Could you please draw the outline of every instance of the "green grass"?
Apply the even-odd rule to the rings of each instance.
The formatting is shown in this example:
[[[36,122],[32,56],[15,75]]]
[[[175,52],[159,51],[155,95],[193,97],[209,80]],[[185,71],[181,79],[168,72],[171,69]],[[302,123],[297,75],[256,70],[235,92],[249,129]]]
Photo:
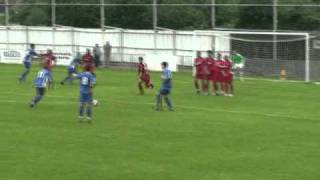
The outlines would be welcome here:
[[[97,71],[98,83],[94,94],[101,104],[94,109],[94,125],[77,123],[78,84],[62,86],[57,85],[55,89],[48,92],[44,100],[34,110],[27,107],[34,93],[31,83],[37,67],[33,67],[33,71],[25,84],[17,84],[17,78],[22,70],[22,66],[0,65],[0,179],[7,180],[121,180],[259,180],[318,180],[320,176],[320,113],[319,109],[320,87],[315,85],[307,85],[303,83],[270,82],[262,80],[252,80],[244,82],[236,82],[236,94],[235,98],[196,96],[193,90],[191,77],[189,73],[174,74],[174,87],[172,96],[176,111],[153,112],[152,107],[155,91],[150,91],[144,96],[137,95],[136,71]],[[64,68],[55,68],[53,77],[58,81],[65,75]],[[153,73],[152,77],[159,88],[159,74]]]

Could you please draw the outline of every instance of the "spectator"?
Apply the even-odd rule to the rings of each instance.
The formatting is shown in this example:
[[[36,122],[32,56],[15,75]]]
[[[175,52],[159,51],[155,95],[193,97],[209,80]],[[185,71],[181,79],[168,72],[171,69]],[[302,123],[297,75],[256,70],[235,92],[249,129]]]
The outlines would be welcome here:
[[[100,63],[101,54],[101,50],[98,44],[97,43],[93,49],[93,54],[95,67],[99,67],[99,66],[101,62]]]
[[[108,42],[110,41],[107,41],[105,46],[104,47],[105,56],[105,60],[106,68],[108,64],[111,60],[112,47],[110,43]]]

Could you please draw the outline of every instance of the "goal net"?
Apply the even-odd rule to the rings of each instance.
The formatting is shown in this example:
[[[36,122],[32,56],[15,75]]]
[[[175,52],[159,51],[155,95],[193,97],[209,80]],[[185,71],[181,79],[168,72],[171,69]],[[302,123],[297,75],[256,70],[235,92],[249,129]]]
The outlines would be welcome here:
[[[225,55],[229,55],[233,52],[236,52],[242,55],[245,59],[245,68],[244,66],[245,76],[256,77],[278,78],[282,73],[287,79],[304,80],[308,82],[311,80],[310,73],[310,39],[308,33],[296,33],[274,32],[253,32],[231,31],[197,31],[194,35],[194,51],[201,50],[202,38],[210,35],[212,39],[212,51],[219,52]],[[202,56],[207,56],[204,52]]]

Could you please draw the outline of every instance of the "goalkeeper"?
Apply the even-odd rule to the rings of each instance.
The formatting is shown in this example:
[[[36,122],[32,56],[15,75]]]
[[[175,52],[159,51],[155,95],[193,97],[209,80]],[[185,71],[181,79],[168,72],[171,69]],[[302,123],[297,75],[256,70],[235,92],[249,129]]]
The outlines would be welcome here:
[[[234,73],[235,76],[239,75],[241,81],[244,81],[244,73],[245,63],[245,59],[242,55],[235,51],[233,51],[232,54],[231,59],[233,63],[233,67]]]

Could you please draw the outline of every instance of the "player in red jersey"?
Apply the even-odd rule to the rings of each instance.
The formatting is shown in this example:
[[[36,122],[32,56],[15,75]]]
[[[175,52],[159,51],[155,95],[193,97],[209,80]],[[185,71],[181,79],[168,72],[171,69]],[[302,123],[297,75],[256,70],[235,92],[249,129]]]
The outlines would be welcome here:
[[[52,50],[50,49],[48,49],[46,54],[43,54],[41,55],[42,59],[43,67],[49,70],[50,72],[54,66],[55,66],[57,61],[56,62],[56,58],[53,54]]]
[[[86,52],[87,53],[83,55],[81,62],[82,67],[90,68],[91,73],[94,73],[95,70],[94,59],[89,48],[88,50],[87,48]]]
[[[196,89],[197,94],[200,94],[201,92],[199,82],[200,81],[202,82],[204,78],[202,74],[202,67],[204,62],[204,58],[201,57],[201,52],[199,51],[197,51],[197,56],[194,60],[195,74],[194,80],[194,84]]]
[[[201,71],[199,72],[201,79],[202,77],[201,81],[202,85],[202,90],[204,95],[209,95],[209,88],[210,72],[210,63],[209,58],[203,58],[202,62],[200,66],[201,66]]]
[[[216,62],[216,79],[217,93],[222,94],[224,94],[223,83],[223,72],[224,74],[223,69],[225,68],[223,64],[222,55],[223,54],[219,53],[217,54],[217,58],[215,62]]]
[[[147,63],[146,65],[143,61],[143,58],[141,57],[139,57],[138,71],[138,75],[139,79],[138,85],[141,96],[142,95],[144,94],[144,90],[143,85],[144,84],[146,88],[148,88],[153,89],[154,87],[154,86],[151,80],[149,72],[147,68]]]
[[[209,80],[211,81],[212,85],[212,95],[217,95],[217,89],[218,91],[217,82],[217,74],[219,70],[218,69],[216,61],[214,57],[214,53],[212,51],[208,51],[208,64],[210,73]]]

